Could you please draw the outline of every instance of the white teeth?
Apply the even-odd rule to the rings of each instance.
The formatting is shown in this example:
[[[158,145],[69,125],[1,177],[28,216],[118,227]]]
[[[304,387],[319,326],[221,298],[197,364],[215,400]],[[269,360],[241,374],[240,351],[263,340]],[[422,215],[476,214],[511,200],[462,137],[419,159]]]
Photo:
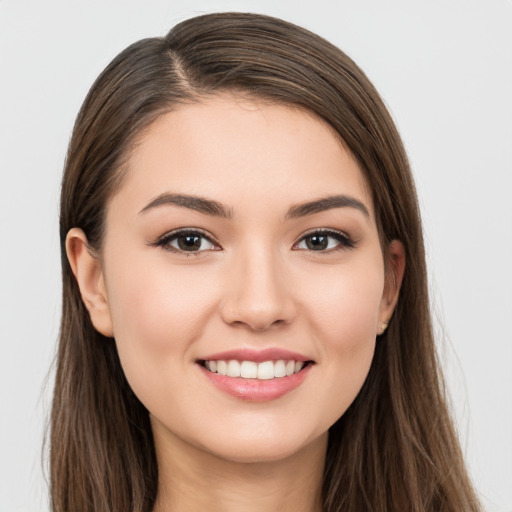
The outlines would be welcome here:
[[[230,360],[227,365],[227,371],[226,375],[230,377],[240,377],[240,364],[238,361],[234,360]]]
[[[254,362],[250,361],[243,361],[240,366],[241,366],[240,371],[241,377],[246,378],[257,378],[258,376],[258,364]]]
[[[227,371],[227,365],[226,361],[220,360],[218,360],[217,363],[217,373],[221,375],[226,375]]]
[[[258,379],[262,380],[266,380],[273,379],[275,375],[274,374],[274,363],[271,361],[267,361],[258,364]]]
[[[284,361],[283,360],[279,360],[275,363],[274,372],[274,376],[277,377],[285,377],[286,375],[286,366]]]
[[[280,378],[298,373],[303,368],[305,363],[301,361],[286,360],[266,361],[259,363],[253,361],[221,360],[205,361],[204,366],[212,372],[236,378],[239,377],[250,379],[269,380],[275,378]]]

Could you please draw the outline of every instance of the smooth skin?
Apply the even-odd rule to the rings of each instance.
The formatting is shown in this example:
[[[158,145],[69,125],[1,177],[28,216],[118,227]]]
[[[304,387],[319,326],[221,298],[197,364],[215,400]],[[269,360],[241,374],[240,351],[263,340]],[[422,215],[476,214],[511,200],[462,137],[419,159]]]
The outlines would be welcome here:
[[[67,236],[68,257],[96,330],[115,339],[123,369],[134,392],[150,412],[160,473],[159,491],[155,511],[319,511],[328,430],[354,400],[366,378],[373,356],[377,337],[393,314],[405,266],[404,246],[396,240],[383,249],[380,245],[371,198],[359,165],[330,127],[312,114],[297,108],[224,94],[182,106],[156,120],[141,137],[132,154],[121,186],[108,203],[104,243],[98,255],[88,250],[85,234],[75,227]],[[302,385],[278,399],[259,402],[243,401],[212,386],[197,362],[208,355],[238,348],[282,348],[303,354],[314,363]],[[346,203],[328,206],[318,200],[343,195]],[[299,206],[315,202],[322,205],[307,211]],[[209,201],[210,211],[199,205],[197,198]]]

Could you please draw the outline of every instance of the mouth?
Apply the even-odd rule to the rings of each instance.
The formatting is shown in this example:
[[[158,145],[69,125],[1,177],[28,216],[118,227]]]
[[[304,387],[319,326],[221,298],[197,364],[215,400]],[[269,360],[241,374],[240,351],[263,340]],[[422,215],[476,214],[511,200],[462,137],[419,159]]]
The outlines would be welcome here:
[[[231,351],[208,356],[196,361],[198,367],[211,384],[220,391],[238,399],[256,402],[264,402],[279,398],[298,388],[304,381],[310,373],[316,362],[302,355],[287,351],[275,349],[262,350],[264,351],[242,350]]]
[[[304,361],[291,359],[287,360],[282,359],[276,360],[270,360],[259,362],[248,360],[224,359],[198,360],[201,366],[212,373],[233,378],[265,380],[277,379],[296,375],[308,366],[314,364],[312,360]]]

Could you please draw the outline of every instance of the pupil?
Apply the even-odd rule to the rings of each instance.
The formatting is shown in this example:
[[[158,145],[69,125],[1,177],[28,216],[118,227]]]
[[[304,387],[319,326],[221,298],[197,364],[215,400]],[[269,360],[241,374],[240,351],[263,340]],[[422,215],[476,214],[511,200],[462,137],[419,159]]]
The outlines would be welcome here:
[[[328,237],[324,235],[310,235],[306,240],[306,244],[309,250],[319,250],[326,249],[328,245]]]
[[[201,245],[201,237],[194,235],[185,235],[178,238],[178,244],[180,248],[185,251],[190,251],[199,249]]]

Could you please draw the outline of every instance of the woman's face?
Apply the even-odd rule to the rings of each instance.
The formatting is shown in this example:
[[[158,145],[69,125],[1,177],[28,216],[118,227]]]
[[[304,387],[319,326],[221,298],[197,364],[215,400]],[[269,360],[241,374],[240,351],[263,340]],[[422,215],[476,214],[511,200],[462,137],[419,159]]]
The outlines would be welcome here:
[[[97,320],[91,309],[92,322],[114,335],[123,369],[132,389],[151,414],[155,438],[170,443],[184,443],[231,461],[268,461],[286,457],[320,439],[353,402],[368,373],[381,324],[390,317],[396,296],[385,287],[385,269],[370,196],[358,165],[326,124],[303,110],[223,95],[180,107],[151,124],[132,154],[123,184],[108,204],[101,270],[107,319]]]

